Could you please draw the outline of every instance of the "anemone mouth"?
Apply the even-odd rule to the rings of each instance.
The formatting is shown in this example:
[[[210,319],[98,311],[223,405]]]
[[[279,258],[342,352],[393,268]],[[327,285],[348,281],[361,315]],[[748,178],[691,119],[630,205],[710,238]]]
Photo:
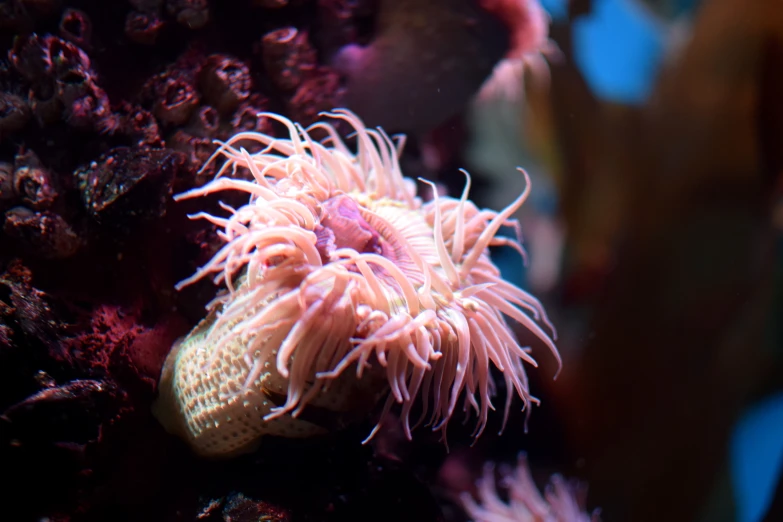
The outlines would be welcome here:
[[[491,365],[501,371],[507,387],[504,421],[508,418],[514,390],[526,406],[532,399],[523,362],[536,366],[527,349],[520,346],[505,320],[508,316],[532,332],[560,360],[553,341],[554,331],[540,303],[532,296],[502,279],[488,256],[489,245],[509,245],[524,253],[519,240],[496,236],[501,225],[519,227],[511,217],[526,199],[530,186],[502,212],[478,209],[468,198],[470,177],[461,198],[438,197],[424,204],[415,194],[415,182],[402,176],[398,162],[403,140],[394,141],[381,130],[367,129],[357,117],[345,109],[322,115],[349,123],[355,131],[356,151],[351,151],[330,123],[320,122],[306,129],[278,115],[261,114],[284,124],[290,133],[287,140],[245,131],[222,143],[211,160],[222,156],[225,161],[212,183],[177,196],[179,200],[227,190],[249,193],[249,203],[237,209],[224,206],[229,216],[194,215],[216,224],[226,245],[204,266],[177,288],[209,276],[227,288],[210,306],[215,318],[199,346],[205,374],[229,356],[230,346],[242,345],[242,383],[231,385],[239,394],[272,382],[284,383],[286,401],[267,412],[265,421],[301,413],[351,367],[360,378],[369,367],[385,376],[389,392],[375,433],[396,402],[402,405],[401,420],[406,436],[411,437],[410,409],[419,395],[424,400],[421,421],[444,432],[462,396],[465,410],[477,413],[476,437],[485,429],[495,389]],[[261,145],[261,150],[251,155],[238,144],[249,140]],[[252,174],[253,181],[224,176],[241,168]],[[198,385],[227,387],[206,377]],[[310,134],[317,130],[328,137],[316,142]]]

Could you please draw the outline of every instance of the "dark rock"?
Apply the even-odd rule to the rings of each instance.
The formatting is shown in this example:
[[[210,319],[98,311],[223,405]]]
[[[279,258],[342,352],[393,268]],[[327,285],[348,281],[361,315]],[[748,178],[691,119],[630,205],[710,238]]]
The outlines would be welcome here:
[[[71,227],[60,215],[47,211],[35,212],[24,207],[17,207],[7,212],[3,229],[8,236],[17,239],[42,258],[51,259],[60,259],[69,257],[75,254],[83,243]]]
[[[230,496],[226,501],[222,514],[224,522],[254,522],[259,520],[263,520],[271,522],[288,522],[292,519],[285,511],[266,502],[253,500],[240,493]]]
[[[166,0],[166,11],[176,19],[178,23],[191,29],[199,29],[205,26],[209,22],[210,18],[209,3],[205,0]]]
[[[110,224],[124,227],[136,221],[163,216],[172,190],[172,183],[177,173],[183,166],[185,159],[180,153],[167,149],[154,149],[118,147],[102,155],[88,166],[78,169],[75,174],[83,202],[91,217],[102,224]]]
[[[60,345],[63,325],[57,318],[50,305],[48,295],[32,286],[32,273],[20,262],[14,261],[9,266],[4,274],[0,275],[0,317],[7,327],[11,328],[18,333],[19,340],[25,342],[19,346],[34,347],[44,347],[56,359],[67,359]]]
[[[20,96],[6,92],[0,92],[0,139],[22,129],[26,125],[30,118],[31,113],[30,108],[26,101]]]

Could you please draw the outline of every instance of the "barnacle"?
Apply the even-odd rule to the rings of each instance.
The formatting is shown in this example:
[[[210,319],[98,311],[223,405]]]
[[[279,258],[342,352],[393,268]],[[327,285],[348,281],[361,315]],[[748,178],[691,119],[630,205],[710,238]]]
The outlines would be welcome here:
[[[501,371],[508,391],[503,419],[508,417],[514,392],[527,404],[532,400],[523,363],[535,365],[528,348],[520,346],[505,318],[516,320],[557,356],[553,340],[544,328],[554,332],[539,301],[503,279],[487,254],[490,245],[508,245],[524,253],[519,241],[495,235],[502,225],[518,226],[511,217],[529,195],[530,186],[502,212],[478,209],[468,198],[470,177],[460,198],[438,197],[424,204],[416,195],[415,181],[403,177],[397,160],[404,141],[395,142],[381,130],[367,129],[357,117],[344,109],[325,115],[345,122],[355,129],[357,149],[354,154],[330,123],[318,122],[306,130],[279,115],[262,114],[287,126],[288,140],[253,132],[241,132],[220,146],[216,154],[226,161],[211,183],[178,196],[179,200],[233,189],[251,195],[248,204],[236,209],[223,205],[229,216],[195,215],[216,224],[226,245],[204,266],[177,288],[210,276],[226,288],[209,306],[209,315],[169,354],[162,377],[156,412],[168,429],[185,437],[199,454],[228,455],[250,450],[261,435],[306,436],[326,429],[312,418],[312,411],[343,413],[360,409],[365,414],[383,392],[388,394],[375,433],[395,403],[401,404],[401,423],[406,436],[411,437],[410,411],[419,394],[424,405],[421,420],[444,433],[462,397],[465,409],[477,412],[476,437],[485,429],[495,387],[490,365]],[[240,170],[252,175],[252,182],[223,174]],[[261,150],[251,155],[240,144],[260,144]],[[316,132],[327,137],[320,142],[313,139]]]

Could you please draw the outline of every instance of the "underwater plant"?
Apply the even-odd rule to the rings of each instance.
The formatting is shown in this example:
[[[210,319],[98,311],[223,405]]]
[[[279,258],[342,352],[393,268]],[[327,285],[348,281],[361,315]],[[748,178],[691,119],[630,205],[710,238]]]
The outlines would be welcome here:
[[[368,413],[386,393],[386,399],[372,438],[396,402],[401,404],[400,422],[407,437],[411,438],[411,408],[420,395],[424,409],[419,420],[444,433],[461,397],[466,411],[477,413],[476,438],[484,431],[496,386],[489,368],[494,365],[503,375],[507,392],[503,421],[507,420],[515,391],[526,406],[533,402],[523,362],[536,366],[529,347],[521,347],[505,318],[513,318],[560,359],[553,340],[554,330],[539,300],[504,280],[488,255],[490,245],[507,245],[524,254],[520,241],[496,235],[502,226],[519,227],[511,217],[527,198],[531,184],[503,211],[481,210],[469,200],[470,176],[460,198],[438,197],[426,203],[416,196],[416,183],[401,174],[398,158],[405,139],[394,141],[380,129],[368,129],[352,112],[339,109],[324,116],[347,123],[355,130],[356,152],[351,151],[331,123],[319,122],[306,129],[277,114],[262,114],[285,125],[289,133],[287,140],[253,132],[239,133],[220,146],[211,161],[221,156],[226,160],[213,182],[177,196],[177,200],[232,190],[250,194],[249,203],[236,209],[223,205],[229,217],[200,213],[190,217],[206,219],[218,226],[225,246],[178,289],[209,276],[226,288],[208,305],[209,315],[170,351],[162,374],[156,414],[170,431],[180,434],[202,455],[229,456],[253,449],[263,434],[303,437],[327,430],[311,413]],[[251,155],[241,144],[258,144],[263,149]],[[313,139],[317,132],[326,137],[322,142]],[[235,176],[243,171],[252,181]]]
[[[553,475],[542,497],[534,482],[524,453],[520,454],[516,465],[513,470],[506,469],[501,471],[501,487],[507,493],[508,501],[503,500],[496,484],[494,463],[485,464],[482,476],[477,483],[478,491],[478,502],[467,492],[461,494],[460,501],[465,511],[473,522],[600,522],[599,511],[595,510],[590,515],[585,511],[586,489],[583,485],[575,481],[567,481],[560,475]]]

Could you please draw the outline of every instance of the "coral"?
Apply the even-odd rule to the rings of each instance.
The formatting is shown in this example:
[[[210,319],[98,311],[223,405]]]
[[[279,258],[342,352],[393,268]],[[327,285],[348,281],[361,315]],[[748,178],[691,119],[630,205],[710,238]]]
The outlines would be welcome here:
[[[183,124],[187,121],[200,102],[200,95],[195,88],[193,84],[184,78],[171,76],[166,76],[163,80],[163,85],[157,93],[156,100],[153,109],[153,114],[166,125],[175,126]]]
[[[164,358],[173,342],[202,311],[209,289],[174,293],[173,282],[215,253],[215,232],[188,222],[181,213],[167,212],[173,191],[187,190],[210,179],[210,170],[195,172],[216,149],[213,139],[226,139],[240,129],[271,134],[277,131],[258,112],[286,106],[294,93],[279,90],[252,48],[261,36],[280,27],[296,27],[302,36],[309,32],[311,15],[302,1],[270,14],[263,5],[245,11],[216,2],[137,0],[112,2],[0,1],[0,243],[0,460],[16,484],[0,493],[6,519],[101,520],[133,503],[159,520],[175,510],[194,515],[210,477],[202,476],[192,499],[167,490],[167,474],[192,456],[165,452],[176,443],[151,416],[150,408]],[[33,489],[41,502],[8,502]],[[234,30],[251,19],[258,22],[251,31]],[[254,494],[252,503],[265,504],[267,496]],[[122,509],[128,519],[139,517]],[[326,99],[331,93],[311,93]],[[236,481],[237,492],[247,485]]]
[[[220,114],[229,115],[244,101],[249,97],[251,90],[251,81],[249,67],[237,59],[224,55],[210,55],[199,73],[199,81],[200,89],[204,96],[205,101],[215,107]]]
[[[92,23],[87,14],[83,11],[76,9],[69,8],[64,11],[62,15],[59,27],[60,36],[76,45],[84,48],[89,47],[92,35]]]
[[[294,119],[304,124],[310,124],[316,121],[319,114],[340,105],[345,91],[341,88],[339,76],[335,73],[327,69],[321,68],[309,78],[301,83],[293,96],[289,101],[289,111]]]
[[[51,35],[43,37],[33,34],[28,36],[20,36],[16,38],[13,49],[9,53],[10,62],[21,75],[31,83],[29,98],[32,111],[41,126],[53,125],[62,118],[72,126],[81,129],[92,129],[100,131],[110,128],[114,125],[107,94],[96,82],[96,77],[89,58],[83,50],[72,43]]]
[[[188,128],[193,135],[203,138],[214,137],[218,131],[220,120],[219,112],[214,108],[210,106],[202,106],[194,115]]]
[[[112,131],[116,134],[122,134],[128,137],[138,146],[161,147],[163,143],[160,132],[160,128],[156,119],[150,112],[136,105],[127,102],[123,102],[116,108],[116,113],[118,120],[117,128]]]
[[[261,52],[265,68],[271,76],[276,86],[283,91],[295,90],[301,83],[304,75],[315,68],[316,59],[315,52],[307,38],[307,34],[299,31],[293,27],[285,27],[266,34],[261,41]]]
[[[530,187],[502,212],[481,211],[468,199],[469,182],[460,199],[438,198],[424,205],[415,195],[415,183],[401,174],[397,160],[400,151],[384,132],[367,130],[351,112],[339,110],[328,116],[348,123],[357,133],[358,151],[354,156],[328,123],[315,124],[309,132],[324,132],[331,147],[314,141],[308,132],[281,116],[266,114],[289,128],[288,141],[260,134],[238,134],[217,151],[227,160],[213,183],[179,196],[178,200],[228,190],[237,190],[251,194],[250,204],[231,211],[229,219],[202,213],[195,215],[219,225],[226,245],[192,277],[180,283],[179,288],[211,275],[227,287],[210,305],[210,315],[172,349],[162,375],[157,415],[169,430],[184,436],[201,455],[227,456],[251,449],[263,433],[303,437],[324,430],[307,419],[307,413],[319,409],[345,413],[372,406],[374,391],[390,387],[376,431],[395,402],[402,404],[401,422],[406,436],[411,437],[410,411],[419,393],[423,394],[430,425],[444,432],[461,397],[466,411],[474,409],[478,416],[475,437],[484,430],[496,385],[489,371],[490,361],[502,371],[507,391],[504,419],[508,417],[514,390],[526,406],[531,400],[523,362],[534,363],[527,349],[520,347],[502,314],[519,322],[558,357],[552,339],[535,320],[551,327],[538,300],[502,280],[487,254],[489,245],[509,245],[523,252],[519,242],[494,236],[502,225],[515,225],[510,217],[525,201]],[[255,181],[221,177],[223,171],[247,168]],[[266,147],[252,156],[236,144],[253,140]],[[352,378],[347,369],[354,367],[358,378]]]
[[[236,132],[258,132],[267,134],[271,132],[270,121],[267,119],[259,116],[261,113],[266,112],[268,101],[262,97],[253,94],[248,100],[239,106],[231,120],[231,128]],[[251,153],[256,151],[249,148]]]
[[[127,14],[124,28],[125,34],[130,40],[143,45],[154,45],[158,38],[164,27],[164,23],[156,14],[136,11],[132,11]]]
[[[10,295],[10,306],[6,307],[0,298],[0,322],[9,325],[0,330],[11,342],[11,349],[0,351],[3,383],[15,382],[16,386],[5,390],[0,396],[0,457],[16,479],[9,489],[13,493],[35,487],[45,501],[39,507],[24,503],[10,507],[11,513],[22,510],[14,519],[23,519],[31,513],[43,513],[57,519],[61,509],[72,512],[73,504],[83,511],[86,507],[99,502],[105,488],[122,491],[133,488],[133,482],[148,481],[145,471],[151,460],[142,460],[126,468],[122,459],[139,456],[138,445],[131,440],[143,424],[167,348],[179,332],[176,322],[162,320],[153,325],[141,325],[139,309],[99,306],[83,315],[77,310],[78,319],[71,318],[72,324],[62,324],[62,303],[31,287],[31,273],[16,263],[0,279],[0,296]],[[119,475],[130,474],[129,484],[117,484],[117,472],[124,469]],[[33,379],[19,380],[29,366],[36,370]],[[95,480],[102,485],[95,489]]]

